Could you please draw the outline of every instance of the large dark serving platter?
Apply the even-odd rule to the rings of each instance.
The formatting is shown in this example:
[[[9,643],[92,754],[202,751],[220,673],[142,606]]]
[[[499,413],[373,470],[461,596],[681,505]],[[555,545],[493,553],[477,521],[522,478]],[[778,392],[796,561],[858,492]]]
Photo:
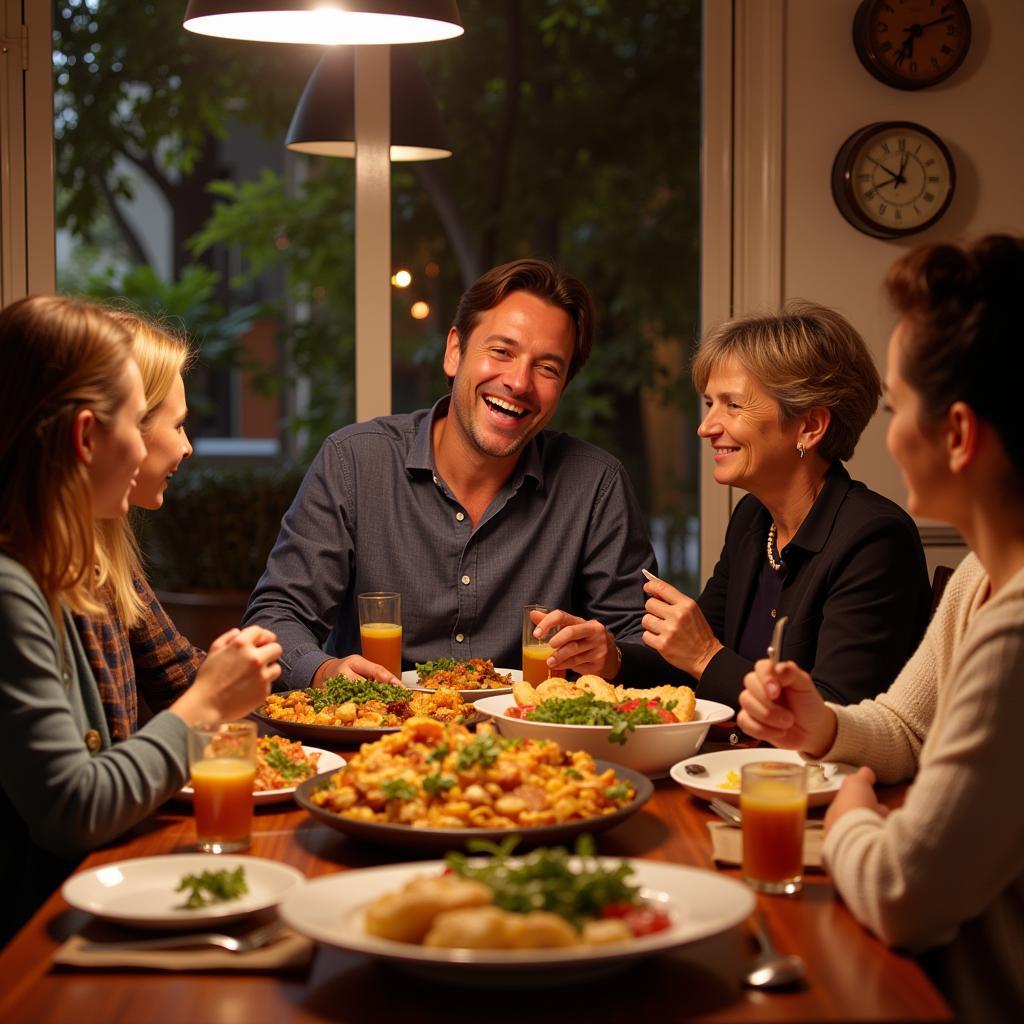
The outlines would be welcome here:
[[[327,784],[330,776],[309,779],[298,786],[294,794],[295,800],[305,809],[331,827],[356,838],[382,845],[425,851],[444,851],[465,847],[470,840],[487,840],[498,842],[511,835],[520,836],[522,848],[567,842],[580,834],[603,831],[616,825],[637,812],[653,793],[653,785],[645,775],[610,762],[594,760],[598,774],[609,768],[613,769],[618,780],[630,782],[636,791],[636,797],[626,806],[608,815],[535,828],[466,829],[423,828],[387,823],[370,822],[349,818],[315,805],[310,798],[315,790]]]
[[[299,740],[305,743],[322,743],[334,746],[351,747],[367,742],[373,742],[390,733],[398,732],[401,726],[383,727],[356,727],[330,726],[283,721],[270,717],[255,711],[249,715],[253,719],[290,738]],[[463,719],[463,724],[470,726],[486,720],[487,716],[473,710],[471,705],[467,704],[467,712]]]

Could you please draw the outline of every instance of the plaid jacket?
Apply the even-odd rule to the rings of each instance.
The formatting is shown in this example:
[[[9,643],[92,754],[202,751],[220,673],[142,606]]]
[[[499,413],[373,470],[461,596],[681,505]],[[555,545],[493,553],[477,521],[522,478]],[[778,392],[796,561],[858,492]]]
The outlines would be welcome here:
[[[138,697],[140,693],[148,708],[154,713],[167,707],[190,686],[205,657],[204,652],[190,644],[177,630],[144,578],[135,577],[133,583],[143,602],[144,616],[141,622],[129,630],[124,628],[111,601],[106,599],[107,613],[100,617],[73,616],[100,693],[112,739],[116,742],[126,738],[138,729]]]

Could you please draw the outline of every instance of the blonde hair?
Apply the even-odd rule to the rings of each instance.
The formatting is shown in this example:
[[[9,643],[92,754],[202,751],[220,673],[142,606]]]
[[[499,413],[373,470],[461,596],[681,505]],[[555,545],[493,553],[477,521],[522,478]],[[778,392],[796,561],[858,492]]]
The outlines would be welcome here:
[[[744,316],[714,327],[703,340],[692,364],[692,381],[702,394],[715,367],[725,359],[734,358],[779,404],[783,422],[789,421],[816,405],[830,410],[830,423],[818,451],[827,462],[845,461],[851,458],[862,431],[876,410],[881,393],[880,375],[862,337],[846,319],[833,309],[794,299],[777,314]]]
[[[110,426],[128,395],[125,370],[132,353],[129,333],[96,306],[83,300],[53,295],[34,295],[17,301],[0,312],[0,343],[5,363],[0,390],[0,546],[28,570],[44,594],[59,634],[63,634],[60,604],[87,615],[101,611],[95,597],[95,535],[90,477],[75,448],[75,422],[82,409],[90,409],[102,425]]]
[[[156,411],[166,398],[179,374],[183,374],[193,359],[194,353],[185,337],[169,327],[146,318],[132,310],[121,307],[110,307],[105,310],[109,317],[129,332],[132,342],[132,352],[142,375],[147,408],[141,429],[144,439]],[[133,582],[134,578],[143,576],[142,561],[135,533],[127,518],[97,522],[97,551],[98,583],[105,588],[112,601],[117,614],[127,628],[137,625],[142,619],[145,609]]]

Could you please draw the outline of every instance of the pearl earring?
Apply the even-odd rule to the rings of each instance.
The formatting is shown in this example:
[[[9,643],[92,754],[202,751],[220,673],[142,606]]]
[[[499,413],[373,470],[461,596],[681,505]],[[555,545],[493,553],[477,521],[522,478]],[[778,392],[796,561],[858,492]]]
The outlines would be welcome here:
[[[798,443],[797,446],[798,455],[800,459],[804,458],[806,454],[806,449],[803,443]]]

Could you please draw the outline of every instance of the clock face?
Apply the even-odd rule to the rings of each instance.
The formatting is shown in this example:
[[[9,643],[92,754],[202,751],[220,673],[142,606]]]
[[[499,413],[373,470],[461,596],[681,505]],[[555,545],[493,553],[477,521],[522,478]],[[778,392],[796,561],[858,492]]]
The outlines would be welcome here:
[[[854,44],[862,63],[875,77],[889,85],[904,89],[918,89],[933,85],[947,78],[960,66],[967,54],[971,38],[971,24],[964,0],[862,0],[854,19]]]
[[[924,230],[938,220],[951,202],[955,185],[955,168],[949,151],[939,138],[922,126],[907,122],[887,122],[868,126],[853,134],[840,150],[833,168],[833,194],[842,214],[859,230],[876,237],[891,238]]]

